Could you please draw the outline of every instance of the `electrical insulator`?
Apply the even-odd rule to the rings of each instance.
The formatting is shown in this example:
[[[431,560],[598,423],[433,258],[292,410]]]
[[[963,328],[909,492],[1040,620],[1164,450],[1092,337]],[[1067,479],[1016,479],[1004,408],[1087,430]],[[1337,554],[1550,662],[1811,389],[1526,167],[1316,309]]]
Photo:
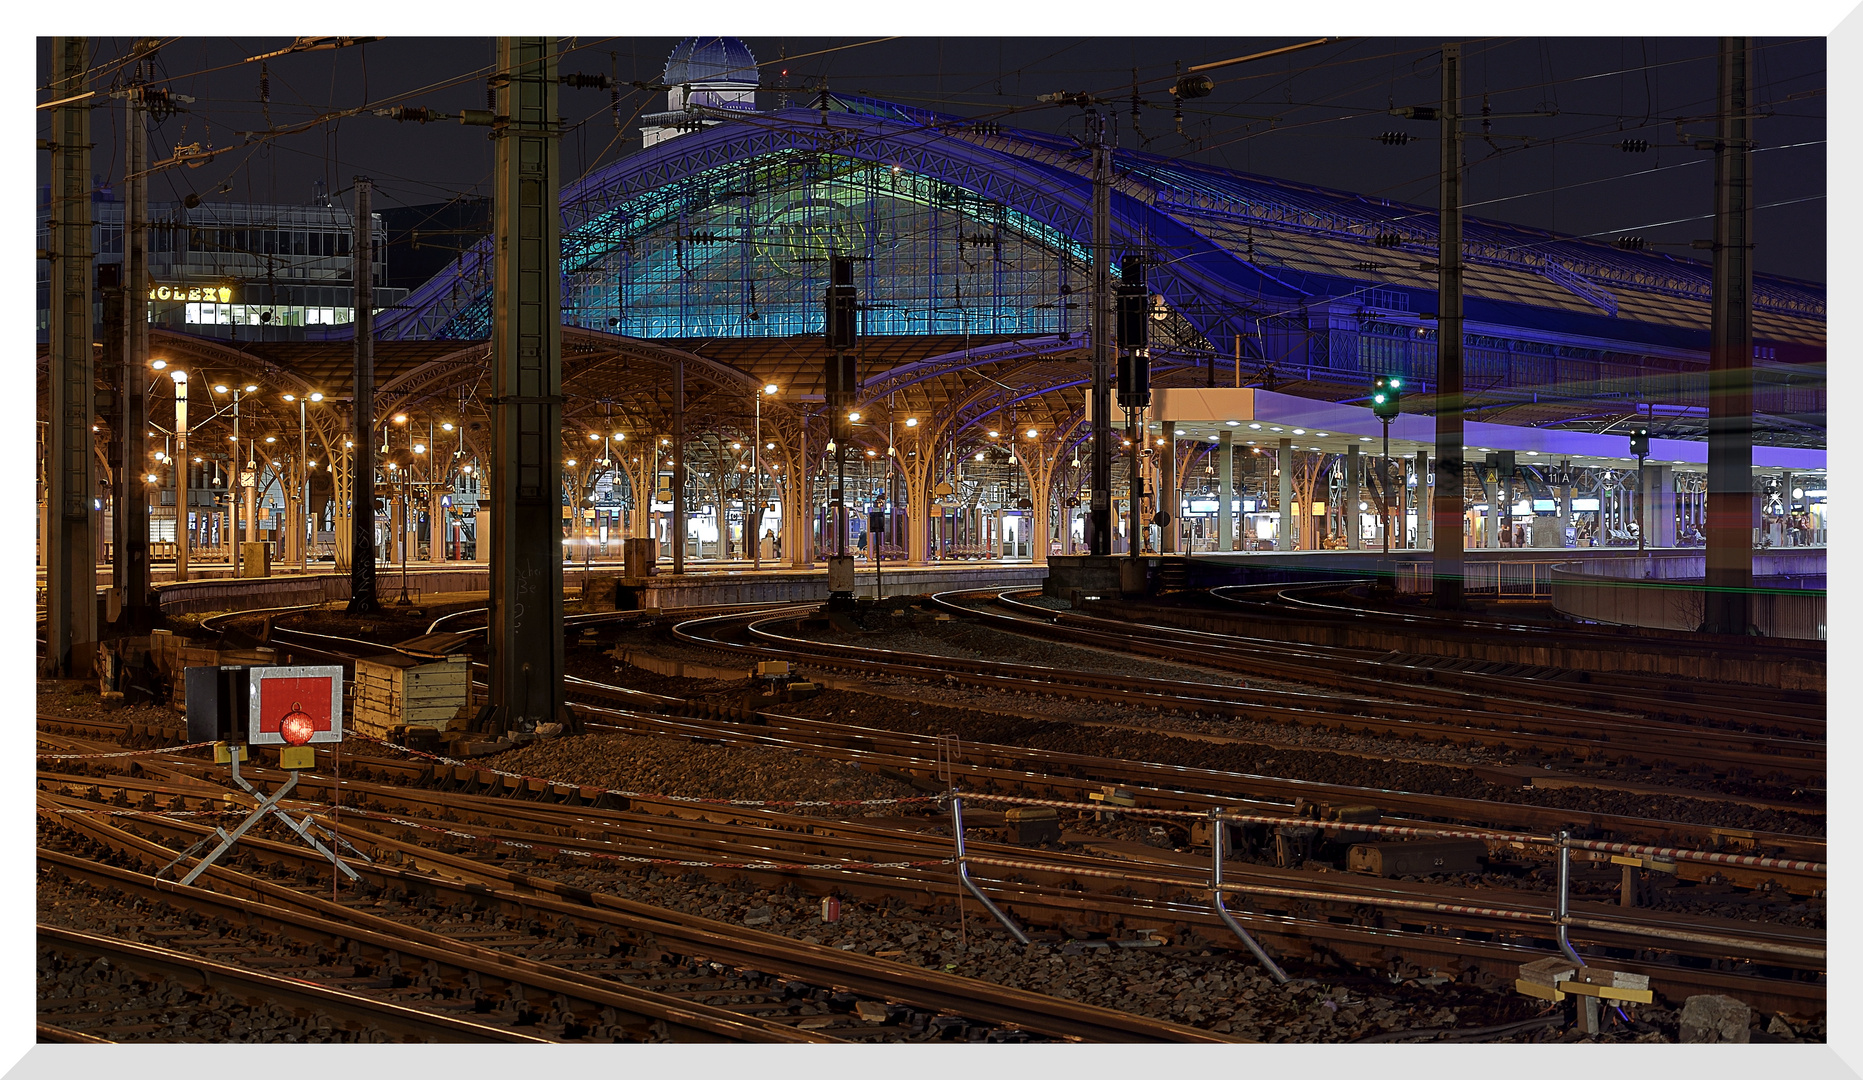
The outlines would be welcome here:
[[[1633,251],[1645,250],[1648,246],[1648,241],[1642,236],[1627,235],[1620,237],[1615,241],[1615,245],[1621,249]]]
[[[1389,110],[1390,115],[1397,116],[1408,119],[1423,121],[1436,121],[1439,115],[1436,107],[1428,106],[1413,106],[1411,107],[1397,108]]]
[[[1173,86],[1171,92],[1180,99],[1199,98],[1210,95],[1214,88],[1214,81],[1206,75],[1194,74],[1180,77]]]
[[[262,62],[259,89],[260,102],[264,103],[269,103],[269,72],[268,65]]]
[[[1386,248],[1394,248],[1400,246],[1402,239],[1400,234],[1387,232],[1376,235],[1373,242],[1376,246]]]
[[[1614,145],[1624,153],[1644,153],[1648,151],[1649,145],[1648,140],[1636,139],[1626,139]]]
[[[1398,146],[1405,145],[1412,140],[1412,136],[1406,132],[1386,131],[1379,136],[1379,141],[1385,145]]]
[[[573,89],[609,89],[611,85],[610,78],[606,75],[576,72],[561,77],[561,83]]]

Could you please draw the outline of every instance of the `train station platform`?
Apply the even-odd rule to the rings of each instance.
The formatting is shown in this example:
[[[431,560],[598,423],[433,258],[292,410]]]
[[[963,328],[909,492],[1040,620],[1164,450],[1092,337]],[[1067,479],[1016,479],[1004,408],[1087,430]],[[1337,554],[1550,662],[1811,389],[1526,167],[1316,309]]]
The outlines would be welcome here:
[[[741,562],[693,563],[685,574],[657,573],[635,582],[624,578],[621,562],[565,565],[563,582],[570,597],[580,595],[590,582],[605,578],[616,581],[618,607],[669,608],[826,600],[828,591],[825,565],[800,570],[786,566],[753,570]],[[158,582],[155,587],[165,614],[318,604],[346,600],[351,595],[348,572],[325,571],[308,574],[277,574],[263,578],[209,577],[180,582]],[[856,564],[855,596],[892,596],[991,586],[1040,586],[1048,568],[1027,563],[980,561],[940,563],[915,568],[899,564]],[[450,601],[489,594],[489,571],[484,563],[449,563],[437,565],[410,565],[406,571],[406,590],[412,603],[430,603],[443,594]],[[377,595],[384,600],[397,599],[403,588],[402,569],[377,567]]]

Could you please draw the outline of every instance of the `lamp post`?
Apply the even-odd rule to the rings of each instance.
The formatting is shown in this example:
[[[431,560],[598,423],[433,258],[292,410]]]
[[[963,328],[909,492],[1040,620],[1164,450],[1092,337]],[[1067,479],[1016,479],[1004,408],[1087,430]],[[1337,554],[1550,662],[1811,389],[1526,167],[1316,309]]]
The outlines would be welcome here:
[[[753,557],[753,569],[760,569],[763,504],[761,497],[762,482],[760,469],[761,429],[761,402],[765,396],[775,396],[781,389],[773,383],[763,385],[762,392],[756,395],[754,439],[752,445],[752,459],[753,493],[756,521],[751,538]]]
[[[239,405],[242,394],[256,392],[259,388],[254,384],[230,387],[224,384],[215,384],[212,390],[218,394],[232,393],[233,435],[233,474],[236,481],[243,475],[237,460],[240,429],[240,414]],[[230,517],[228,534],[229,556],[229,565],[232,576],[239,577],[242,563],[239,530],[239,499],[243,493],[237,494],[229,490],[228,499]]]
[[[289,393],[283,395],[284,401],[298,403],[300,416],[300,453],[299,457],[300,483],[300,510],[303,529],[297,539],[300,545],[300,572],[308,574],[308,553],[311,535],[309,513],[309,487],[307,441],[307,424],[306,401],[320,402],[324,399],[322,393],[314,391],[305,398]],[[235,430],[237,434],[238,415],[236,395],[235,400]]]
[[[187,415],[188,402],[187,389],[188,378],[185,371],[177,369],[170,372],[176,395],[176,480],[177,498],[176,521],[176,565],[174,581],[187,581],[188,563],[188,499],[189,489],[187,437],[188,426]]]

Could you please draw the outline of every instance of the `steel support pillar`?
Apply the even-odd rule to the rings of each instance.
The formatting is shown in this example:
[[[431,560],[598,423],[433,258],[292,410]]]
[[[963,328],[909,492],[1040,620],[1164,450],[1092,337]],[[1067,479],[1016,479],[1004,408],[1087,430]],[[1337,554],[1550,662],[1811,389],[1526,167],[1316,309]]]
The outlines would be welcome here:
[[[1293,528],[1296,518],[1293,506],[1293,491],[1292,487],[1293,461],[1292,439],[1283,438],[1278,441],[1277,459],[1278,479],[1278,523],[1275,550],[1286,551],[1293,549]]]
[[[1348,444],[1346,459],[1346,515],[1348,524],[1347,550],[1357,550],[1361,549],[1362,511],[1360,504],[1363,500],[1361,485],[1362,463],[1358,444]]]
[[[375,509],[374,482],[376,461],[373,400],[372,215],[370,203],[372,184],[368,178],[356,176],[352,272],[354,291],[354,323],[352,421],[348,459],[351,495],[349,561],[351,592],[346,611],[365,614],[379,610],[376,588]]]
[[[145,106],[138,90],[125,96],[124,254],[121,341],[122,363],[121,458],[115,504],[115,581],[121,606],[120,625],[135,631],[151,626],[154,613],[150,585],[148,488],[143,479],[147,458],[147,382],[150,362],[147,311],[147,179],[138,175],[146,166],[147,143]]]
[[[75,102],[56,107],[51,118],[52,192],[50,211],[50,322],[47,529],[40,542],[45,545],[47,629],[44,672],[55,677],[85,677],[93,670],[96,633],[96,569],[94,552],[93,467],[94,360],[92,348],[92,243],[89,105]],[[54,98],[71,98],[83,93],[87,67],[87,37],[53,38]]]
[[[545,724],[570,724],[563,702],[563,599],[559,190],[557,76],[553,37],[498,38],[492,83],[496,89],[493,180],[494,288],[492,345],[494,482],[488,493],[492,504],[490,650],[490,699],[474,726],[494,732],[530,732]]]
[[[1418,487],[1414,502],[1417,520],[1417,533],[1414,547],[1419,550],[1426,550],[1430,548],[1431,523],[1430,519],[1432,507],[1429,485],[1430,474],[1429,469],[1428,450],[1417,450],[1415,457],[1414,473]]]
[[[1643,515],[1642,528],[1647,548],[1670,548],[1676,545],[1676,502],[1673,465],[1644,464],[1641,475]]]
[[[1218,434],[1218,482],[1219,496],[1217,522],[1219,535],[1217,550],[1226,552],[1235,550],[1235,536],[1233,506],[1235,498],[1234,489],[1234,462],[1232,433],[1226,430]]]
[[[1158,509],[1169,515],[1160,529],[1160,554],[1177,554],[1178,544],[1180,499],[1178,491],[1175,428],[1175,421],[1165,419],[1161,424],[1162,453],[1159,458],[1160,464]]]
[[[1086,116],[1089,134],[1093,139],[1093,201],[1092,272],[1089,326],[1092,345],[1092,426],[1091,447],[1092,485],[1090,497],[1090,555],[1105,556],[1112,553],[1111,462],[1111,401],[1110,372],[1113,354],[1110,273],[1110,219],[1111,151],[1105,141],[1105,117],[1091,109]],[[1136,552],[1137,536],[1131,538]]]
[[[688,527],[685,493],[686,489],[684,407],[685,402],[683,361],[676,359],[673,364],[672,385],[672,414],[673,426],[672,443],[671,518],[668,530],[669,543],[672,548],[672,569],[674,574],[683,574],[685,570],[685,558]]]
[[[1442,101],[1440,107],[1440,171],[1437,327],[1437,379],[1435,409],[1436,482],[1431,500],[1433,604],[1437,610],[1458,610],[1464,607],[1463,451],[1464,437],[1463,392],[1463,298],[1462,129],[1461,112],[1462,78],[1460,45],[1446,44],[1442,50]]]
[[[1752,487],[1752,216],[1750,58],[1749,38],[1723,38],[1720,43],[1718,125],[1715,152],[1716,165],[1709,387],[1708,490],[1704,632],[1742,634],[1749,632],[1754,506]]]

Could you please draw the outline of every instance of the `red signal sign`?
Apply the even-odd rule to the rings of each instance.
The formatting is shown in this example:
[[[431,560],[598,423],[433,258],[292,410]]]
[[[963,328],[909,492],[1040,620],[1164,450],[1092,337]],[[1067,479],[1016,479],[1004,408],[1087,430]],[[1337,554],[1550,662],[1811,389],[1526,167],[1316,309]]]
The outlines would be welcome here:
[[[261,745],[299,745],[340,742],[342,738],[342,668],[335,666],[269,667],[252,669],[248,738],[250,743]]]

